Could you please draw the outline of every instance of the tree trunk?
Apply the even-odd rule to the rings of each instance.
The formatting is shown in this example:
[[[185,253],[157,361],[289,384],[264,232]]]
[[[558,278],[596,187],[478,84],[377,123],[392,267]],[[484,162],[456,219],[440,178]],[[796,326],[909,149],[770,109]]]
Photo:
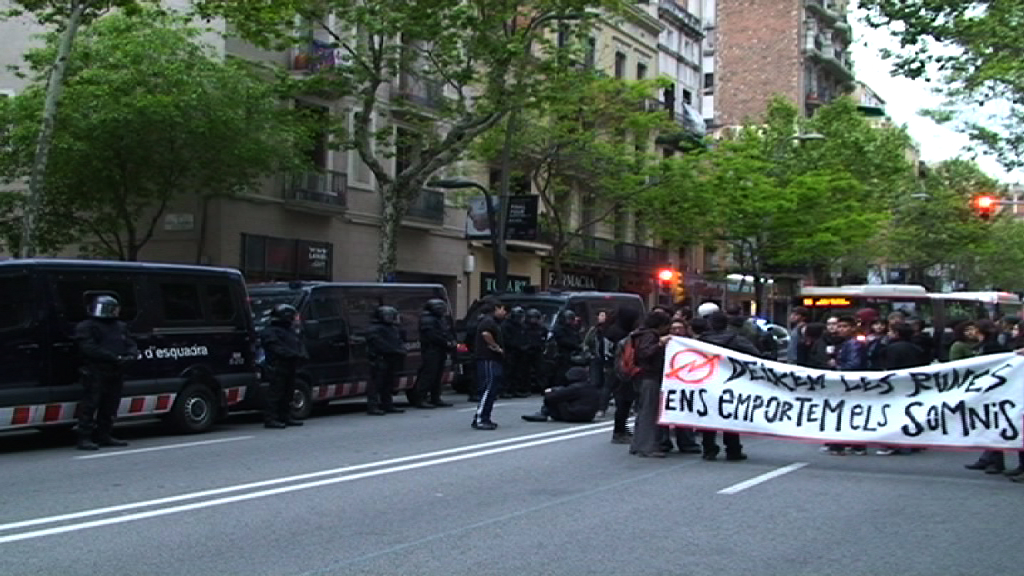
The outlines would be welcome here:
[[[205,244],[208,228],[207,224],[209,208],[212,196],[203,196],[201,203],[200,213],[201,219],[199,233],[197,243],[195,262],[196,265],[203,265],[203,261],[205,253]]]
[[[381,191],[382,206],[381,217],[381,228],[379,244],[377,279],[381,282],[387,282],[394,281],[394,276],[397,266],[398,233],[400,228],[401,217],[398,192],[395,184],[385,185]]]
[[[506,129],[501,158],[501,173],[499,197],[499,211],[496,217],[496,223],[492,222],[492,230],[496,231],[494,238],[496,245],[496,252],[498,256],[495,261],[495,273],[498,286],[503,290],[507,283],[508,263],[506,245],[506,228],[508,217],[510,200],[511,156],[518,115],[518,108],[513,108],[506,120]]]
[[[73,0],[69,17],[61,37],[55,62],[49,74],[43,114],[30,176],[27,202],[25,208],[20,252],[22,258],[33,258],[36,254],[36,230],[39,214],[42,204],[47,163],[55,127],[58,105],[68,61],[76,34],[85,8],[83,0]]]
[[[562,259],[565,244],[563,238],[557,238],[552,246],[551,259],[553,272],[552,277],[554,282],[549,282],[549,290],[553,285],[557,287],[564,287],[564,275]]]

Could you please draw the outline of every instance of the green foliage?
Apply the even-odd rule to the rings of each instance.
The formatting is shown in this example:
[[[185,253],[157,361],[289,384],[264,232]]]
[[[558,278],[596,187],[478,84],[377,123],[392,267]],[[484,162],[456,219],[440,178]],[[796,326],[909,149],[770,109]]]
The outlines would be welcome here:
[[[1024,266],[1024,223],[1012,217],[1002,217],[995,220],[990,226],[984,242],[973,253],[975,268],[973,274],[969,278],[972,286],[989,287],[1007,291],[1020,292],[1024,291],[1024,276],[1019,272]]]
[[[813,119],[802,126],[795,106],[778,98],[770,104],[762,121],[722,136],[706,154],[694,154],[682,159],[676,188],[657,191],[644,197],[657,224],[658,235],[681,242],[727,242],[741,271],[755,275],[792,269],[802,271],[862,258],[885,216],[890,198],[907,183],[911,168],[904,155],[908,139],[901,129],[870,125],[859,113],[854,103],[844,98],[820,110]],[[818,132],[824,139],[808,140],[801,135]]]
[[[860,7],[870,11],[867,21],[872,26],[888,29],[900,42],[900,50],[882,54],[893,60],[893,72],[907,77],[927,79],[938,83],[938,89],[948,100],[942,108],[925,112],[938,122],[950,122],[969,135],[978,150],[994,153],[1007,169],[1024,166],[1024,58],[1020,49],[1019,33],[1024,21],[1024,0],[859,0]]]
[[[324,95],[332,99],[347,98],[354,110],[351,126],[343,116],[333,128],[333,146],[356,151],[374,175],[383,202],[381,244],[377,273],[382,279],[395,270],[398,223],[424,183],[438,171],[458,160],[476,139],[498,123],[512,107],[531,98],[543,85],[543,75],[537,72],[551,57],[548,38],[552,25],[565,20],[581,26],[595,18],[588,9],[620,7],[618,0],[413,0],[398,2],[351,0],[261,0],[246,2],[227,0],[198,0],[195,4],[201,15],[224,17],[243,38],[260,46],[276,48],[311,46],[314,42],[335,57],[295,81],[297,91]],[[400,170],[392,173],[385,160],[396,155]]]
[[[168,205],[176,198],[191,195],[228,195],[254,185],[263,177],[296,164],[305,133],[302,122],[280,104],[273,84],[244,62],[218,60],[210,48],[200,42],[201,29],[189,26],[183,17],[147,10],[135,16],[115,14],[101,18],[81,33],[71,57],[46,176],[42,228],[64,231],[46,247],[51,250],[81,239],[97,241],[104,256],[133,260],[149,239]],[[46,67],[56,51],[57,34],[50,35],[46,46],[27,55],[35,82],[10,102],[2,119],[12,138],[0,161],[6,180],[22,179],[30,170],[45,90]],[[9,247],[20,239],[10,223],[4,230]]]
[[[981,193],[996,194],[999,186],[973,162],[955,158],[930,168],[918,187],[910,187],[898,196],[893,208],[893,219],[889,228],[884,234],[887,240],[886,259],[889,263],[908,267],[913,282],[932,284],[937,271],[944,269],[963,280],[977,277],[976,254],[991,247],[990,225],[977,216],[971,201]]]

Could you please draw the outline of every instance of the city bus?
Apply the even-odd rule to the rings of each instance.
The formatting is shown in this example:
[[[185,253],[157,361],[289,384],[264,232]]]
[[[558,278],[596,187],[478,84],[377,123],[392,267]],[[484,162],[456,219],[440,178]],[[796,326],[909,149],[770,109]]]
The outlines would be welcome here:
[[[976,291],[972,292],[954,292],[933,294],[934,299],[943,301],[947,317],[954,319],[978,319],[985,318],[996,320],[1010,316],[1020,317],[1023,306],[1020,296],[1012,293],[992,291]]]
[[[898,311],[909,317],[920,318],[930,325],[934,325],[937,320],[944,320],[944,315],[936,313],[936,308],[942,308],[941,302],[937,307],[935,301],[924,287],[916,285],[846,285],[835,287],[802,287],[797,304],[809,310],[813,321],[824,322],[831,316],[855,315],[860,309],[869,308],[876,310],[880,318],[886,318],[890,313]]]

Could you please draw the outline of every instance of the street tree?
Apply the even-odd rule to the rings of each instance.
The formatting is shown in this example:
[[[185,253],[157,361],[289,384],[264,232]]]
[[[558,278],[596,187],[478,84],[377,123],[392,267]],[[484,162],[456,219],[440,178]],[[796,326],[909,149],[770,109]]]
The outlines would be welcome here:
[[[1019,48],[1019,30],[1024,18],[1024,3],[1020,0],[859,0],[860,8],[868,10],[867,23],[873,27],[887,29],[899,42],[898,50],[883,50],[883,56],[892,60],[894,73],[908,78],[929,80],[946,101],[940,108],[923,112],[941,123],[951,123],[970,137],[976,150],[993,153],[1007,170],[1024,166],[1024,58]]]
[[[970,286],[974,286],[1016,292],[1024,292],[1024,278],[1019,271],[1024,268],[1024,223],[1013,217],[999,217],[992,222],[984,239],[973,255],[975,268],[969,278]]]
[[[657,80],[627,81],[602,75],[591,69],[565,62],[552,64],[545,72],[546,85],[521,110],[513,134],[504,127],[496,128],[481,139],[474,151],[477,159],[491,166],[497,166],[504,152],[510,150],[512,170],[524,187],[523,193],[536,192],[543,208],[541,221],[546,241],[551,244],[551,262],[556,284],[564,282],[563,262],[570,246],[585,250],[596,228],[614,219],[621,223],[638,207],[637,196],[657,183],[659,158],[653,151],[653,139],[671,123],[663,104],[655,98],[663,84]]]
[[[333,124],[331,143],[337,149],[354,150],[372,173],[382,202],[377,274],[381,281],[391,278],[396,268],[398,230],[410,204],[433,175],[461,158],[477,138],[491,129],[544,82],[542,76],[533,72],[549,57],[547,52],[538,50],[558,21],[586,25],[598,9],[618,10],[621,3],[615,0],[420,0],[397,2],[351,0],[267,0],[255,2],[196,0],[198,12],[209,17],[222,17],[244,38],[260,47],[280,49],[303,43],[313,48],[306,66],[309,75],[298,82],[297,91],[320,94],[347,103],[353,110],[350,124],[346,114]],[[390,169],[392,157],[397,168]]]
[[[281,104],[275,83],[245,62],[219,59],[201,40],[203,30],[189,25],[184,17],[147,9],[136,15],[114,13],[96,21],[79,35],[76,49],[67,62],[63,104],[56,117],[61,127],[54,135],[44,186],[47,192],[39,215],[41,238],[52,249],[82,239],[105,256],[134,261],[151,237],[169,204],[178,197],[230,194],[258,184],[261,179],[293,165],[304,144],[304,123]],[[10,134],[9,144],[0,154],[6,179],[17,181],[34,169],[34,149],[47,90],[48,66],[61,41],[61,34],[50,34],[44,47],[30,51],[25,58],[33,82],[5,108],[3,129]],[[10,222],[4,231],[10,247],[23,247],[26,240]]]
[[[929,167],[919,187],[908,187],[899,197],[894,207],[891,227],[887,232],[887,253],[885,259],[891,265],[905,267],[908,271],[908,282],[921,284],[936,290],[941,277],[948,277],[962,281],[978,280],[978,256],[991,259],[993,248],[991,226],[979,216],[973,206],[973,199],[982,194],[998,195],[999,185],[972,161],[961,159],[952,159]]]
[[[142,4],[151,0],[127,0],[11,0],[6,9],[0,12],[0,18],[14,18],[30,15],[42,25],[55,31],[59,35],[46,74],[46,88],[42,112],[39,116],[39,123],[31,167],[27,175],[28,181],[27,200],[21,210],[22,220],[20,255],[24,258],[35,256],[37,249],[36,234],[40,209],[48,202],[45,198],[45,181],[48,161],[56,124],[59,103],[69,60],[80,26],[86,25],[112,10],[119,9],[129,13],[137,11]]]
[[[727,245],[740,273],[751,276],[757,302],[763,302],[764,280],[770,274],[807,271],[832,266],[866,250],[886,216],[887,199],[905,182],[911,168],[904,158],[907,136],[897,128],[871,126],[862,118],[853,103],[843,99],[819,111],[811,123],[801,123],[796,107],[782,98],[770,102],[763,119],[723,133],[706,153],[685,156],[675,168],[687,187],[685,194],[696,201],[699,210],[678,201],[673,209],[673,198],[685,193],[678,188],[649,195],[662,216],[656,219],[658,236]],[[813,129],[825,138],[808,141],[802,135]]]

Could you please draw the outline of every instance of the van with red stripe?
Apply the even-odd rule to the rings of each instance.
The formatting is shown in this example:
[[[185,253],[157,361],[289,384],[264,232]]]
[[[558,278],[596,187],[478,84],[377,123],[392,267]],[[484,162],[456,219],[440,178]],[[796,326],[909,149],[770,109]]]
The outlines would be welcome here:
[[[79,381],[80,357],[73,335],[76,324],[85,318],[87,303],[97,295],[110,294],[121,302],[121,314],[140,350],[138,361],[128,364],[118,419],[162,417],[178,431],[192,433],[207,431],[233,405],[242,402],[258,380],[255,362],[256,336],[244,282],[238,270],[148,263],[40,259],[0,261],[0,430],[74,425],[83,389]]]

